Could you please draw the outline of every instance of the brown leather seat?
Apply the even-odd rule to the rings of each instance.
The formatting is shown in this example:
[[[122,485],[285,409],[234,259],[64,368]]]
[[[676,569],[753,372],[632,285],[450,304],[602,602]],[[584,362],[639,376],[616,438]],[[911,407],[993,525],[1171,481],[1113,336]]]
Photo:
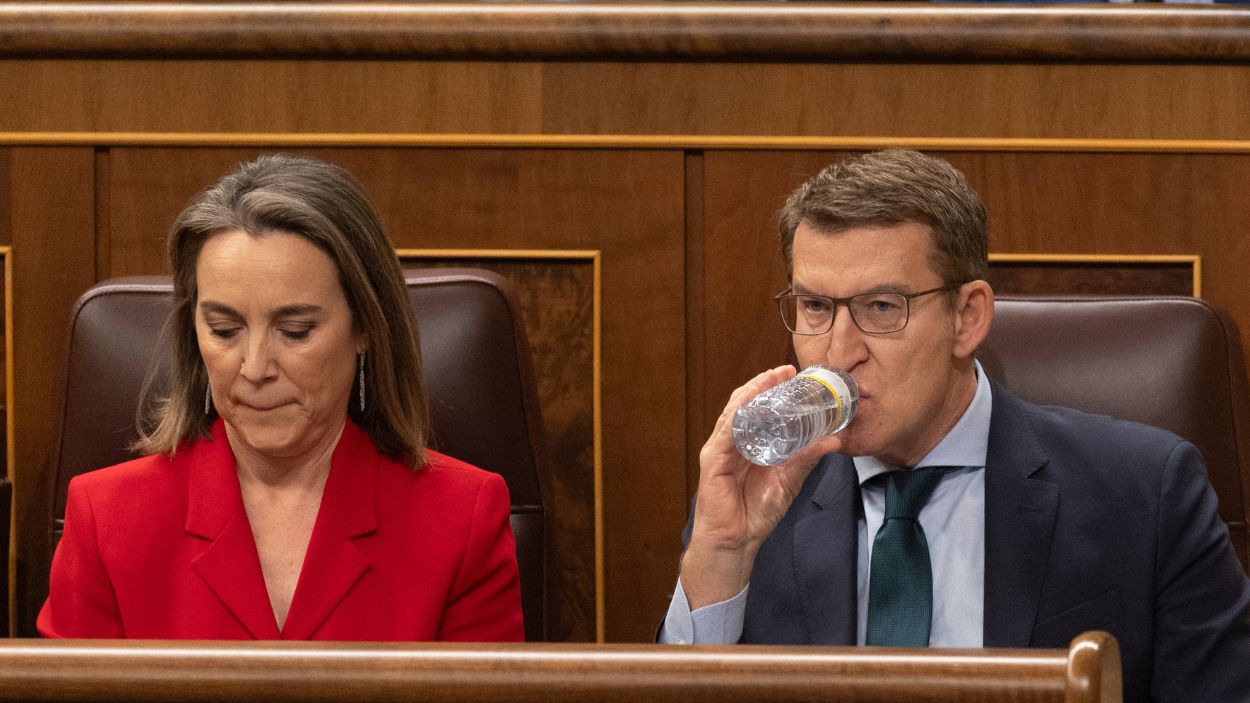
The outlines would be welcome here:
[[[1250,397],[1238,334],[1232,320],[1199,299],[1179,297],[1000,297],[989,337],[977,355],[991,377],[1025,399],[1036,403],[1061,405],[1165,428],[1196,444],[1206,458],[1209,475],[1219,499],[1221,516],[1229,528],[1234,546],[1245,567],[1250,564],[1247,537],[1247,514],[1250,509],[1250,424]]]
[[[419,329],[424,374],[432,416],[432,443],[436,449],[505,477],[512,499],[512,526],[516,536],[527,640],[545,640],[547,610],[551,530],[550,512],[539,455],[542,432],[526,337],[507,282],[491,272],[472,269],[417,269],[404,272]],[[168,277],[132,277],[101,282],[82,295],[72,314],[63,426],[52,478],[55,486],[49,545],[53,548],[59,538],[68,482],[72,476],[134,457],[126,448],[135,439],[134,420],[139,391],[170,306],[172,286]],[[46,594],[47,564],[36,568],[42,579],[38,603]]]

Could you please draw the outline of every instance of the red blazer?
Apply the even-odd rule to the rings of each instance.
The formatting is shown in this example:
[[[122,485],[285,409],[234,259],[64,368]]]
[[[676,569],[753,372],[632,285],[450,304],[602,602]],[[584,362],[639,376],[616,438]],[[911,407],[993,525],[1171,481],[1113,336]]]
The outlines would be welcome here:
[[[284,628],[279,632],[269,602],[229,443],[219,419],[209,440],[198,440],[170,457],[150,456],[79,476],[69,484],[64,533],[53,560],[49,596],[38,617],[38,631],[49,637],[114,638],[466,641],[521,641],[523,636],[518,573],[507,489],[501,477],[429,450],[427,467],[415,471],[378,453],[365,432],[349,421],[334,453],[319,512]]]

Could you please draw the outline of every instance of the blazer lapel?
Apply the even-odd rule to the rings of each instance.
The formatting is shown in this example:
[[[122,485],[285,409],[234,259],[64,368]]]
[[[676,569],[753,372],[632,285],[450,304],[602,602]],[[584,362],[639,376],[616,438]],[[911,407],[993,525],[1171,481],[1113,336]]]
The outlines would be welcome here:
[[[793,532],[793,553],[798,593],[811,644],[824,645],[854,645],[856,641],[857,617],[858,495],[857,478],[851,461],[845,457],[830,454],[814,469],[809,481],[816,479],[815,488],[806,499],[801,492],[795,501],[803,501]]]
[[[282,634],[282,639],[309,640],[370,566],[371,560],[357,545],[356,540],[377,531],[376,489],[381,457],[364,431],[349,421],[332,458],[331,472],[327,479],[320,508]]]
[[[191,568],[202,579],[254,639],[277,639],[278,633],[236,473],[236,465],[222,423],[219,419],[214,426],[212,439],[200,440],[175,460],[190,461],[188,487],[188,513],[185,528],[188,533],[211,541],[207,548],[191,561]]]
[[[1059,499],[1059,487],[1034,475],[1048,462],[1027,419],[1027,407],[994,384],[986,472],[985,577],[983,638],[985,647],[1026,647],[1036,618]]]

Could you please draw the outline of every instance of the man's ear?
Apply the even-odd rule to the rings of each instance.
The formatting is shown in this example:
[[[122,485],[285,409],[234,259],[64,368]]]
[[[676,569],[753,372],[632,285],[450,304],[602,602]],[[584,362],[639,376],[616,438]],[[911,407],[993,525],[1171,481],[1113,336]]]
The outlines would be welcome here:
[[[955,336],[954,355],[959,358],[970,358],[987,336],[992,322],[994,310],[994,293],[987,281],[975,280],[961,286],[957,303],[955,319]]]

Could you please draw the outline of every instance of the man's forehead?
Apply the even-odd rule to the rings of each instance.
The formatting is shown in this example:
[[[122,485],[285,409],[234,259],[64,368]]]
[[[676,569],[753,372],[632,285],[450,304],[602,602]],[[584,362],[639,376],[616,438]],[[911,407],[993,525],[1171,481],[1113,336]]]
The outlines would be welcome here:
[[[891,279],[898,281],[936,272],[933,265],[934,247],[929,227],[920,223],[906,222],[898,225],[849,228],[834,232],[823,232],[801,225],[797,231],[792,249],[793,276],[800,282],[808,275],[826,277],[831,275],[848,278],[874,278],[878,283]]]

